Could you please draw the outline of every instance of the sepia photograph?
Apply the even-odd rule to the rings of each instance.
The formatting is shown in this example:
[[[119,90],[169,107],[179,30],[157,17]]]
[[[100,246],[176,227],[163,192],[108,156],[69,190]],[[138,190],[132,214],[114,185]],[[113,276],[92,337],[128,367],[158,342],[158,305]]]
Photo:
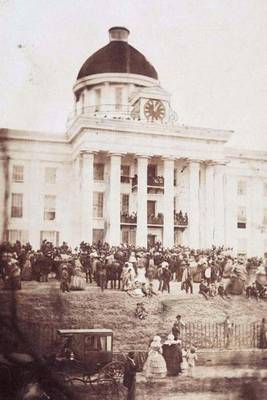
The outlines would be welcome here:
[[[267,57],[267,0],[0,0],[0,387],[0,400],[267,400]]]

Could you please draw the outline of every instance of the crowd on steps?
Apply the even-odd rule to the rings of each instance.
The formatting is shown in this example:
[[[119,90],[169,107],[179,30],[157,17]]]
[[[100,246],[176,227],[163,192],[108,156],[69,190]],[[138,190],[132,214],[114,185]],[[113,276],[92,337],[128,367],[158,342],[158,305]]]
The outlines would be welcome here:
[[[193,283],[198,283],[198,293],[208,300],[218,295],[227,300],[230,294],[246,294],[247,298],[254,298],[258,300],[267,299],[266,274],[266,266],[261,258],[253,258],[235,257],[231,249],[213,246],[209,249],[193,249],[183,246],[176,246],[172,248],[164,249],[160,243],[148,249],[125,245],[112,247],[105,243],[89,244],[82,242],[79,247],[73,249],[65,242],[60,246],[55,246],[50,242],[44,240],[39,249],[34,250],[29,243],[23,245],[18,241],[14,244],[5,242],[0,245],[0,271],[3,289],[21,289],[21,281],[28,281],[47,282],[52,279],[60,281],[60,287],[63,293],[73,290],[82,290],[86,288],[87,284],[98,285],[102,291],[107,289],[124,291],[133,297],[138,298],[155,296],[162,292],[171,293],[171,282],[180,282],[179,290],[191,295],[195,289]],[[255,272],[253,282],[250,278],[252,269]]]

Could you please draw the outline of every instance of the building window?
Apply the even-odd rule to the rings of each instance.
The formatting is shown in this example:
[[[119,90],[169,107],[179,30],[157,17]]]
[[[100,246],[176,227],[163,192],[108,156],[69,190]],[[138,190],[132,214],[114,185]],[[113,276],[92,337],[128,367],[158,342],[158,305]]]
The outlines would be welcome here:
[[[123,89],[120,87],[116,87],[115,90],[115,110],[119,111],[122,110],[122,99]]]
[[[59,232],[55,231],[41,231],[40,234],[40,245],[42,244],[45,239],[47,242],[51,242],[54,246],[58,246],[59,244]]]
[[[130,166],[128,165],[121,165],[121,176],[128,176],[126,177],[130,176]]]
[[[23,183],[24,179],[24,167],[20,165],[15,165],[13,166],[12,177],[12,181],[15,183]]]
[[[56,182],[56,170],[58,170],[54,167],[46,167],[45,170],[45,183],[48,184],[55,184]]]
[[[240,180],[239,182],[238,180],[237,189],[238,195],[242,196],[246,195],[247,188],[247,184],[246,181]]]
[[[23,194],[19,193],[12,193],[11,204],[11,217],[16,218],[22,218],[23,216]]]
[[[102,192],[94,192],[93,195],[93,217],[96,218],[103,218],[103,198],[104,193]]]
[[[104,241],[104,229],[93,229],[93,243],[99,243],[97,242],[103,243]]]
[[[17,241],[22,242],[20,243],[25,244],[28,242],[29,238],[28,231],[26,230],[8,230],[6,236],[7,241],[13,244]]]
[[[125,244],[129,244],[129,236],[130,232],[127,230],[122,230],[122,243]]]
[[[104,180],[104,164],[100,163],[94,163],[94,180],[96,180],[100,181]]]
[[[121,197],[121,212],[127,214],[129,214],[129,195],[127,194],[122,194]]]
[[[44,220],[48,221],[49,220],[55,220],[56,216],[56,196],[52,195],[45,195],[44,200]]]
[[[95,111],[100,111],[101,99],[101,89],[95,89]]]
[[[121,165],[121,182],[124,183],[130,183],[130,166],[128,165]]]
[[[237,224],[237,228],[242,229],[246,229],[246,225],[247,221],[246,216],[246,208],[244,207],[238,207]]]

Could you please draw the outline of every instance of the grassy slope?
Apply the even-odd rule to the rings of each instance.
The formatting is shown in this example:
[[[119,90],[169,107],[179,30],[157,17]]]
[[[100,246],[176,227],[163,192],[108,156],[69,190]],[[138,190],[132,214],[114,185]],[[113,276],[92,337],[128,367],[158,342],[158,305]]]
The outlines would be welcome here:
[[[146,348],[151,337],[157,333],[163,336],[169,333],[176,314],[181,314],[185,322],[196,321],[216,321],[221,322],[228,313],[236,323],[251,322],[258,320],[267,314],[267,302],[258,302],[240,297],[233,297],[230,301],[225,301],[218,297],[208,301],[198,295],[161,295],[152,299],[142,299],[149,314],[145,320],[135,319],[134,313],[138,300],[132,298],[124,292],[107,290],[102,294],[98,288],[90,287],[84,292],[74,292],[63,294],[59,291],[57,282],[49,285],[44,284],[40,287],[34,283],[26,283],[23,290],[16,293],[19,319],[52,324],[58,326],[71,326],[88,328],[93,327],[105,327],[114,329],[114,344],[116,350],[129,349],[142,349]],[[6,309],[11,300],[9,292],[0,291],[1,310]]]

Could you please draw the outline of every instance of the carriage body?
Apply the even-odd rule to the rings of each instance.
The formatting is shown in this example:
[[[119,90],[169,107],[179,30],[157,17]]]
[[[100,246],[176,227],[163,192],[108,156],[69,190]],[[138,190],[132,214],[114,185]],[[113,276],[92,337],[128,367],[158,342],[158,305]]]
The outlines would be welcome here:
[[[79,362],[88,373],[93,374],[97,372],[106,365],[112,361],[113,349],[113,331],[109,329],[59,329],[57,332],[61,339],[67,343],[69,354],[69,358],[72,359],[79,360]]]
[[[57,333],[62,340],[63,344],[63,357],[59,363],[59,367],[64,377],[64,381],[74,385],[90,385],[93,390],[99,394],[114,393],[118,392],[124,371],[124,364],[117,361],[113,361],[113,330],[102,328],[104,329],[58,329]]]

